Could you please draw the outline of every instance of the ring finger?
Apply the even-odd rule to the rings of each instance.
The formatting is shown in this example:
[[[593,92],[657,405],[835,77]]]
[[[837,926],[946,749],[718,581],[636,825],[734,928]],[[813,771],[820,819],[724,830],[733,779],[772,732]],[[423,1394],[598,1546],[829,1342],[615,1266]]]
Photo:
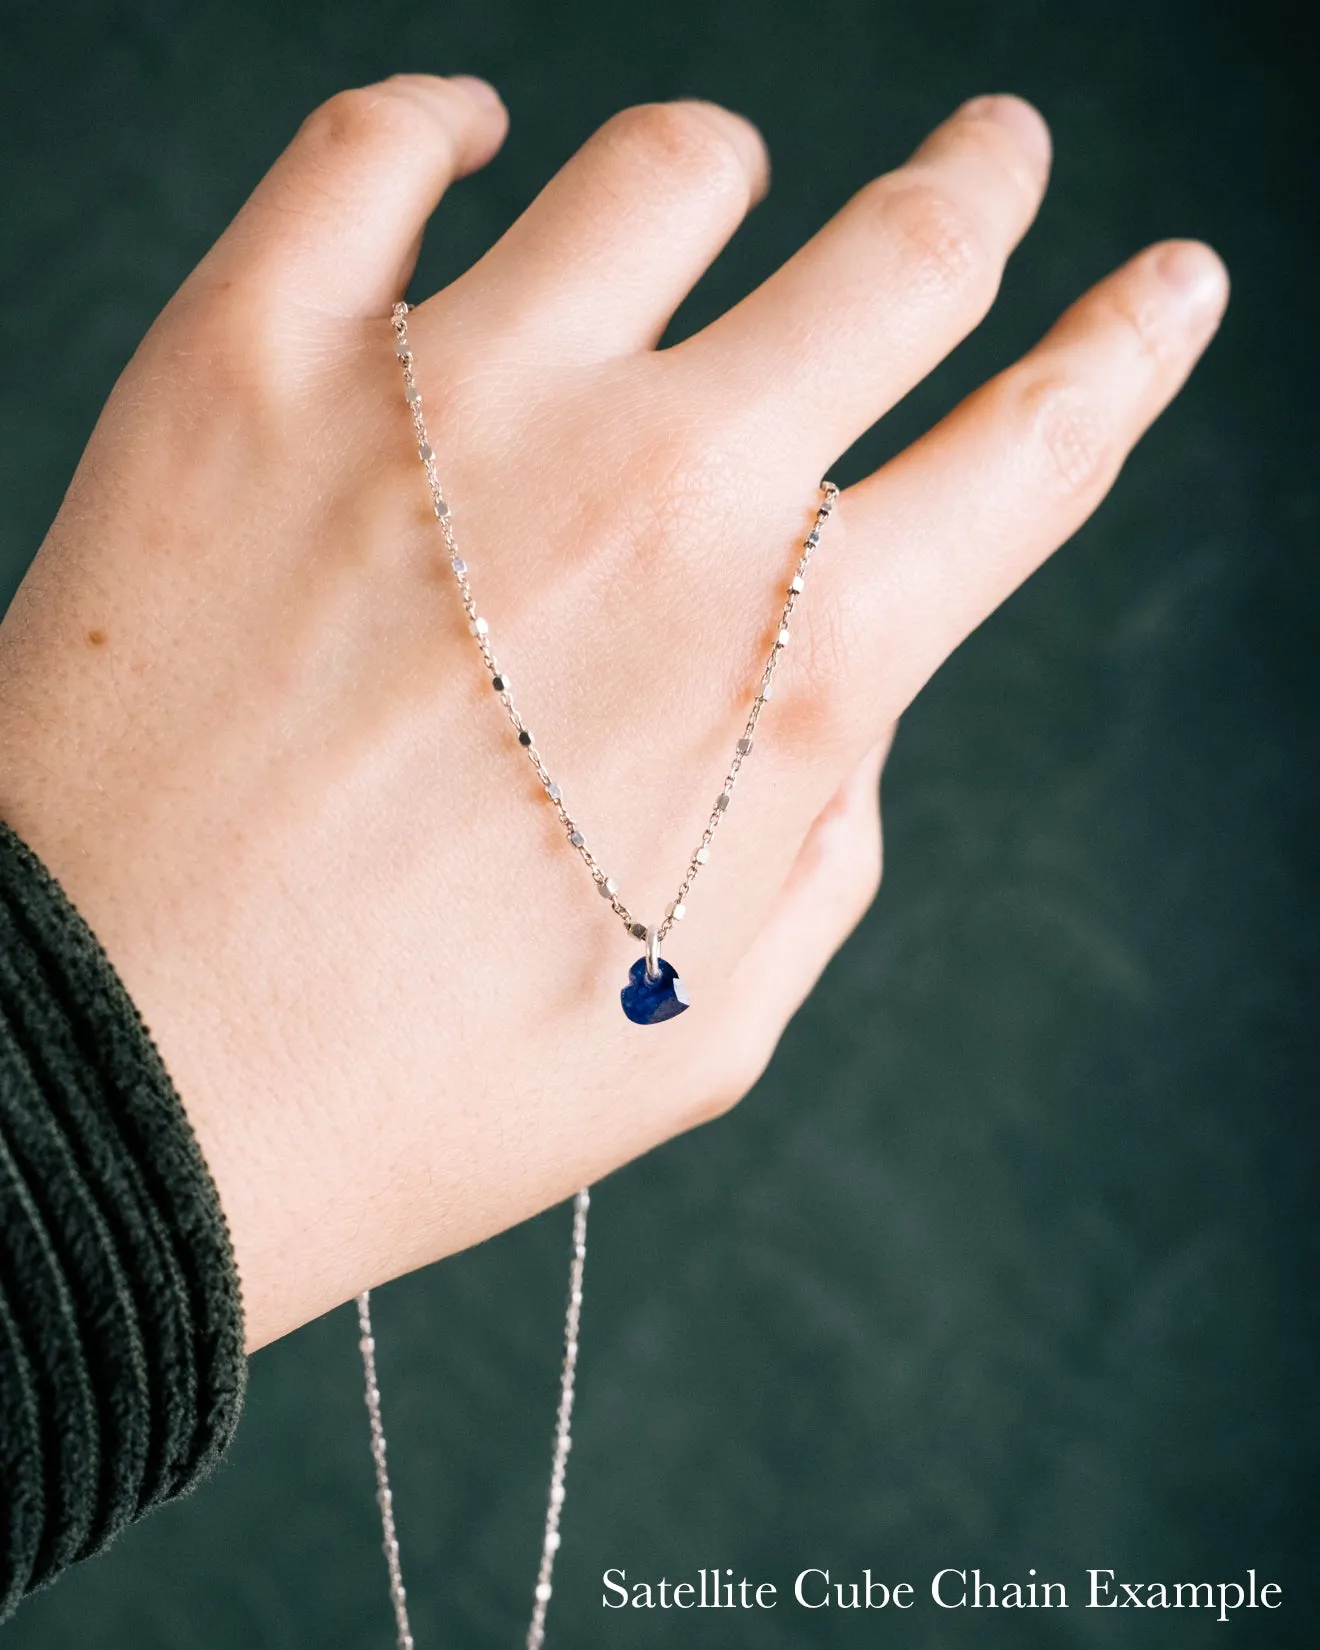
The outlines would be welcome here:
[[[676,368],[693,372],[699,385],[713,384],[737,421],[786,432],[786,451],[811,474],[818,474],[926,374],[983,318],[997,290],[1005,261],[1033,218],[1045,186],[1050,156],[1048,131],[1034,108],[1012,96],[973,99],[933,132],[904,166],[866,186],[807,244],[754,292],[700,333],[665,353]]]

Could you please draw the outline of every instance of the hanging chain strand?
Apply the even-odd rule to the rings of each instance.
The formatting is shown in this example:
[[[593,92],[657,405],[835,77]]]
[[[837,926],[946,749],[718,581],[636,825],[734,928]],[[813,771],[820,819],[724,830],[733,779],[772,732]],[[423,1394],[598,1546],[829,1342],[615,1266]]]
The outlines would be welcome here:
[[[619,897],[617,883],[607,874],[587,844],[583,832],[564,802],[560,785],[554,781],[511,695],[509,676],[497,660],[487,621],[477,610],[465,562],[460,555],[448,501],[444,497],[423,414],[421,393],[415,378],[413,353],[407,331],[408,304],[400,302],[393,309],[395,353],[400,363],[419,456],[424,466],[432,507],[444,539],[470,628],[499,699],[573,848],[586,865],[596,887],[633,938],[647,940],[648,929]],[[760,675],[758,687],[722,785],[678,889],[655,933],[658,942],[686,915],[686,899],[701,868],[708,861],[713,838],[731,799],[742,765],[751,751],[762,710],[773,694],[774,675],[782,652],[790,640],[792,617],[823,526],[834,508],[839,489],[828,480],[821,484],[822,499],[810,531],[802,542],[794,574],[789,582],[770,651]]]
[[[568,1297],[564,1325],[564,1346],[550,1483],[543,1532],[542,1550],[525,1650],[541,1650],[545,1637],[545,1623],[552,1592],[553,1569],[561,1540],[559,1527],[566,1495],[565,1485],[567,1462],[572,1443],[571,1426],[575,1395],[590,1192],[585,1187],[575,1195]],[[400,1562],[376,1364],[369,1291],[356,1297],[367,1407],[391,1603],[395,1617],[397,1650],[415,1650]]]
[[[365,1392],[383,1538],[382,1543],[387,1565],[390,1596],[396,1623],[397,1650],[415,1650],[408,1613],[393,1511],[393,1496],[388,1474],[386,1441],[381,1412],[381,1399],[375,1361],[375,1341],[372,1327],[369,1290],[356,1297],[360,1333],[359,1346],[364,1368]]]
[[[532,1615],[526,1639],[526,1650],[541,1650],[545,1636],[545,1622],[552,1591],[552,1580],[556,1556],[561,1543],[559,1527],[566,1493],[565,1482],[568,1457],[572,1442],[571,1425],[574,1403],[586,1246],[589,1188],[578,1191],[574,1203],[573,1239],[569,1294],[565,1315],[563,1357],[552,1467],[543,1534],[542,1553],[534,1594]]]

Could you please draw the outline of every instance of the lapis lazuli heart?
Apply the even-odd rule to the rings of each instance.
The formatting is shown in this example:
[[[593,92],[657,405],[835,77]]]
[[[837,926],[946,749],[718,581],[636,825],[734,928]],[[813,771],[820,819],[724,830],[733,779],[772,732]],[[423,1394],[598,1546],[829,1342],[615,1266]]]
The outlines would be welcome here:
[[[651,1025],[670,1019],[684,1011],[690,1004],[685,986],[670,963],[662,957],[657,959],[658,975],[655,979],[647,979],[646,957],[637,960],[629,971],[629,984],[620,992],[623,1011],[629,1020],[640,1025]]]

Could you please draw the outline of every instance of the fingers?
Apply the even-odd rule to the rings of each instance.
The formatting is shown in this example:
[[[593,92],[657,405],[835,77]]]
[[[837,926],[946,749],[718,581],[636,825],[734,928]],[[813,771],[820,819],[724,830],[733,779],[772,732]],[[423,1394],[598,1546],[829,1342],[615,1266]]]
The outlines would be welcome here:
[[[508,121],[497,94],[484,82],[465,76],[398,75],[377,84],[341,92],[313,112],[251,196],[206,262],[213,273],[217,266],[263,282],[305,305],[344,315],[382,314],[401,295],[414,263],[425,223],[450,182],[484,165],[500,147]]]
[[[892,725],[865,755],[811,827],[770,916],[735,972],[731,985],[732,1054],[739,1068],[729,1073],[724,1099],[733,1104],[756,1081],[785,1027],[814,986],[822,971],[873,902],[880,880],[883,859],[878,783],[896,730]]]
[[[655,343],[674,310],[767,187],[768,167],[763,142],[749,122],[711,103],[682,101],[629,108],[606,123],[557,175],[490,252],[445,295],[462,295],[465,315],[490,334],[516,340],[518,352],[593,360],[647,347]]]
[[[841,505],[849,542],[861,549],[843,574],[863,616],[852,629],[864,645],[834,663],[851,702],[860,707],[880,692],[889,708],[903,706],[959,642],[1096,510],[1135,442],[1178,390],[1217,326],[1227,295],[1227,276],[1213,251],[1196,243],[1171,241],[1145,251],[1085,295],[1023,359],[973,395],[914,446],[844,495]],[[859,742],[874,735],[864,708],[854,735]]]
[[[982,318],[994,297],[1006,258],[1035,215],[1048,173],[1050,148],[1047,130],[1034,109],[1014,97],[988,97],[965,105],[927,139],[905,166],[865,187],[801,250],[744,301],[670,354],[716,385],[740,418],[748,412],[768,430],[784,430],[811,473],[817,475],[942,358]]]

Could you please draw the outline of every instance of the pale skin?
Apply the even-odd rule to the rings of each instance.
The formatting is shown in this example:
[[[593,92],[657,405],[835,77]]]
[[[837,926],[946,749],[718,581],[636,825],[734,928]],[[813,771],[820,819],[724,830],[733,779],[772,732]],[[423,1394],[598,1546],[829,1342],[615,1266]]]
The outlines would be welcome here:
[[[112,393],[58,515],[0,631],[0,812],[43,858],[97,933],[156,1038],[214,1175],[234,1240],[252,1349],[377,1283],[501,1231],[738,1101],[758,1077],[789,1019],[875,894],[881,869],[878,779],[894,723],[947,654],[1099,505],[1132,445],[1179,388],[1222,314],[1228,281],[1208,247],[1171,241],[1146,249],[1076,302],[1039,345],[898,457],[845,491],[827,528],[752,757],[668,954],[689,984],[693,1009],[655,1029],[628,1024],[617,998],[638,948],[595,892],[515,742],[465,626],[413,443],[387,316],[407,284],[423,227],[448,184],[492,159],[507,129],[499,98],[479,81],[406,75],[337,96],[312,116],[151,330]],[[763,143],[739,116],[693,101],[628,109],[597,133],[481,261],[409,317],[427,420],[473,585],[538,746],[628,905],[658,922],[698,837],[742,722],[819,483],[841,453],[982,319],[1045,187],[1050,143],[1042,119],[1019,99],[992,96],[958,110],[903,166],[867,186],[773,277],[701,333],[658,351],[666,321],[768,184]]]

